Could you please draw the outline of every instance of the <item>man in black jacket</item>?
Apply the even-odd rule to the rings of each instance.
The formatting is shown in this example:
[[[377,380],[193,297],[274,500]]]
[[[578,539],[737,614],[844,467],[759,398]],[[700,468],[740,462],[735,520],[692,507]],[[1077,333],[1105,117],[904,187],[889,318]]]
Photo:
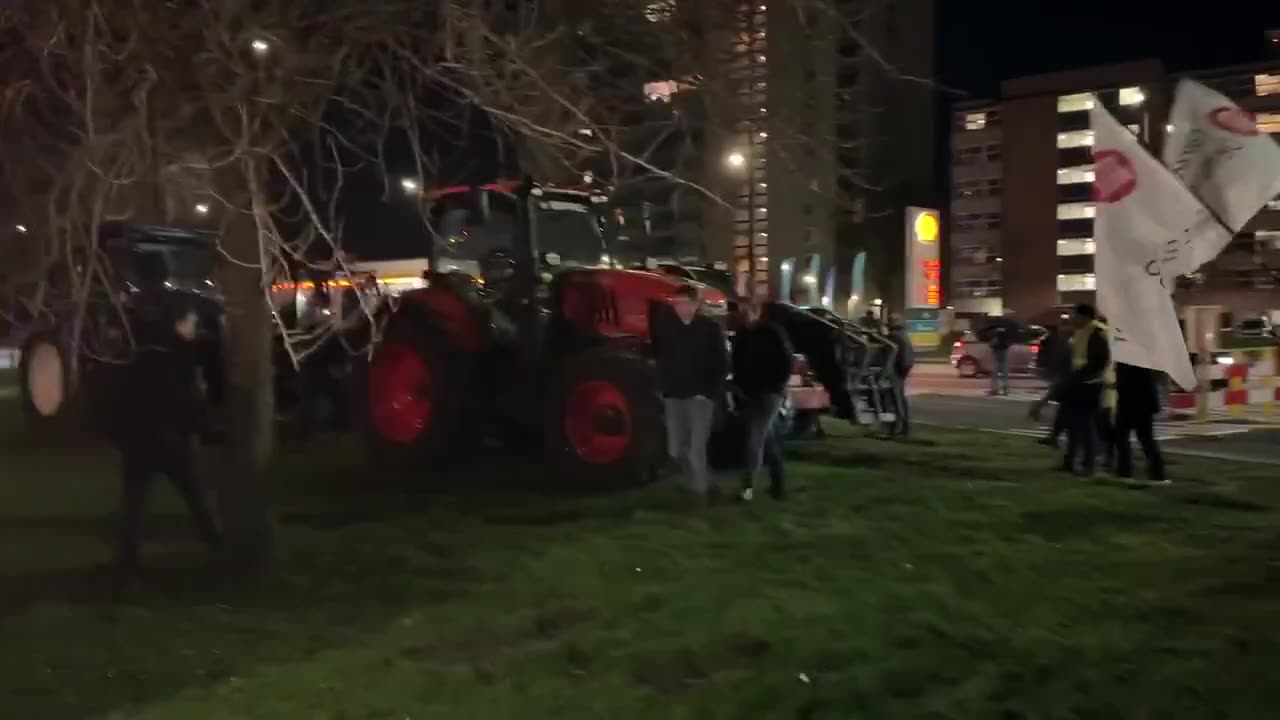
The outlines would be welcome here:
[[[758,302],[750,301],[742,304],[743,324],[734,337],[732,357],[733,381],[739,393],[741,415],[746,428],[744,484],[740,497],[745,501],[753,499],[755,478],[762,464],[767,464],[770,478],[770,496],[781,500],[785,491],[784,467],[775,429],[794,362],[794,352],[784,331],[764,317],[763,308]]]
[[[650,318],[652,345],[657,367],[659,390],[663,398],[670,456],[683,466],[687,479],[695,493],[704,497],[713,490],[707,458],[707,446],[712,427],[716,400],[723,391],[728,373],[728,347],[723,329],[714,321],[699,313],[700,301],[698,288],[684,284],[678,289],[669,306],[658,304],[653,307]]]
[[[1148,480],[1155,484],[1167,484],[1163,459],[1158,445],[1154,437],[1154,416],[1159,410],[1160,404],[1155,373],[1150,369],[1117,362],[1115,369],[1117,400],[1115,433],[1116,473],[1118,477],[1127,479],[1132,477],[1132,453],[1129,441],[1130,432],[1135,433],[1147,459]]]
[[[190,437],[201,429],[203,404],[197,381],[196,335],[197,317],[193,307],[175,294],[160,301],[152,316],[143,318],[137,324],[138,351],[132,364],[125,370],[124,387],[127,414],[114,434],[122,456],[122,488],[117,563],[122,571],[130,573],[139,570],[139,544],[151,481],[154,475],[163,474],[171,481],[187,505],[200,536],[214,552],[221,546],[221,537],[194,473]]]

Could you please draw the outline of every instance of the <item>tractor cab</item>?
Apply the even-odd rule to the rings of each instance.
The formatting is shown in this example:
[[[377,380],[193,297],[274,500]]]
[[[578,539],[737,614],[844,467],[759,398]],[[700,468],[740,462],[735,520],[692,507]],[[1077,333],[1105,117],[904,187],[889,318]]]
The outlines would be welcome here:
[[[86,386],[95,392],[111,382],[88,382],[103,376],[130,359],[135,349],[137,323],[150,321],[173,294],[187,297],[199,316],[198,354],[211,403],[221,400],[221,332],[222,298],[215,281],[217,238],[213,233],[170,227],[111,222],[101,224],[93,241],[73,248],[70,257],[48,269],[45,309],[22,342],[20,378],[24,406],[30,420],[38,426],[64,422],[74,414]],[[87,284],[90,292],[81,296],[74,285]]]
[[[529,261],[538,274],[557,272],[558,268],[607,266],[611,264],[601,227],[601,215],[598,209],[608,199],[604,196],[579,190],[536,186],[524,187],[510,183],[495,183],[478,187],[451,187],[434,192],[429,222],[432,230],[431,267],[435,273],[462,272],[484,284],[511,279],[522,259]]]

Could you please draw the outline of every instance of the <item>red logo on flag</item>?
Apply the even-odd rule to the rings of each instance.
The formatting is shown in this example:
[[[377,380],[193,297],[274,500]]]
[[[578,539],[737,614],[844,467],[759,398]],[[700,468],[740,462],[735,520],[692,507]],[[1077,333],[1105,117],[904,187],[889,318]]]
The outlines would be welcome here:
[[[1094,152],[1095,168],[1095,179],[1092,191],[1092,198],[1095,202],[1110,203],[1118,202],[1135,191],[1137,184],[1137,174],[1131,161],[1120,151],[1103,149]]]
[[[1259,132],[1254,113],[1237,107],[1220,107],[1210,112],[1209,119],[1214,125],[1230,133],[1243,136],[1257,136]]]

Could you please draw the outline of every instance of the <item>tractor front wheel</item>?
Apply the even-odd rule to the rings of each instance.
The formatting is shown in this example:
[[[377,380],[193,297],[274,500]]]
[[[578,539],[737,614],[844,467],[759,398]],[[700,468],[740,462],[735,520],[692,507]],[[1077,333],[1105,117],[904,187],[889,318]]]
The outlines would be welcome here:
[[[546,427],[549,450],[569,480],[591,487],[635,485],[649,480],[664,454],[665,433],[652,364],[638,355],[611,349],[601,349],[586,352],[571,358],[563,366],[549,396]]]

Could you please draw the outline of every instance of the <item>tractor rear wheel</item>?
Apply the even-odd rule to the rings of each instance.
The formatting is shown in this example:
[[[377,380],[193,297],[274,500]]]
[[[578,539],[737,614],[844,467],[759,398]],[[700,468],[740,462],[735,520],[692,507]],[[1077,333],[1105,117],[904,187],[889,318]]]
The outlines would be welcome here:
[[[571,358],[563,364],[547,403],[547,438],[549,451],[569,481],[589,487],[627,486],[649,481],[664,455],[665,432],[652,364],[641,356],[612,349],[599,349],[585,352]]]
[[[424,461],[440,462],[447,458],[464,425],[465,381],[462,364],[430,330],[410,317],[392,319],[366,366],[360,384],[365,396],[359,411],[364,418],[365,434],[372,457],[380,463],[407,466]]]

